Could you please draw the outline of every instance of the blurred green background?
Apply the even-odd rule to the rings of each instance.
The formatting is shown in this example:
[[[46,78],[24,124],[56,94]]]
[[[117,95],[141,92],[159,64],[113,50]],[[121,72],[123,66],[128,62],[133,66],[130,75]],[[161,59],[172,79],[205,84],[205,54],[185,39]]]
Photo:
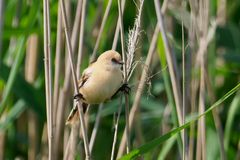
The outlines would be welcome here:
[[[43,159],[47,157],[45,90],[43,32],[43,2],[36,0],[0,0],[1,4],[0,35],[0,159]],[[205,62],[208,79],[210,86],[206,86],[205,102],[206,108],[220,98],[239,82],[240,60],[240,0],[210,0],[209,5],[209,18],[208,25],[210,29],[214,22],[218,22],[215,32],[207,48]],[[131,143],[134,148],[144,144],[176,127],[176,115],[171,106],[174,105],[170,80],[166,60],[161,59],[161,52],[162,44],[159,34],[159,39],[151,65],[148,71],[148,77],[145,90],[140,101],[140,105],[131,135]],[[196,106],[198,106],[199,93],[195,95],[190,92],[194,89],[192,79],[199,79],[199,71],[193,67],[195,55],[199,45],[197,37],[193,42],[189,37],[191,20],[190,18],[191,8],[188,1],[168,0],[166,11],[164,15],[167,34],[172,50],[176,57],[178,65],[178,74],[182,76],[182,21],[184,25],[184,29],[186,52],[186,119],[198,113],[192,111],[192,99],[196,100]],[[227,159],[240,159],[240,95],[237,93],[218,107],[218,111],[223,132],[223,140]],[[140,38],[136,52],[136,60],[140,62],[130,82],[132,89],[130,96],[130,107],[133,102],[146,57],[157,20],[154,1],[145,0],[142,13]],[[83,47],[83,58],[81,71],[88,66],[90,56],[93,51],[102,20],[108,1],[104,0],[87,0]],[[93,151],[93,159],[110,159],[114,126],[113,114],[118,110],[119,98],[117,97],[105,104],[101,114],[101,121]],[[109,15],[100,40],[100,44],[97,50],[98,55],[107,50],[111,50],[118,17],[118,10],[117,1],[113,0]],[[221,153],[217,130],[214,123],[213,117],[210,113],[206,118],[206,158],[210,160],[221,159]],[[178,138],[174,137],[144,155],[144,159],[179,159],[181,156]],[[50,5],[52,74],[54,81],[54,75],[56,51],[58,4],[58,0],[50,0]],[[135,18],[138,11],[136,7],[139,1],[126,0],[125,9],[123,19],[126,42],[129,29],[133,27]],[[67,55],[64,35],[62,30],[63,41],[61,49],[59,87],[63,89],[65,79]],[[72,31],[77,5],[77,0],[66,1],[68,14],[69,30]],[[72,105],[73,90],[71,86],[67,94],[63,125]],[[89,135],[94,124],[98,107],[91,107],[89,113]],[[120,119],[117,147],[119,145],[125,124],[124,110]],[[70,127],[65,127],[61,139],[61,145],[65,144],[66,138],[69,134]],[[195,142],[197,138],[196,126],[192,136]],[[61,160],[65,150],[60,149],[59,154]],[[81,150],[82,143],[79,139],[77,150]],[[120,39],[116,50],[121,52]],[[196,156],[195,146],[192,152],[194,160]],[[75,156],[80,160],[81,151]],[[186,130],[189,138],[190,130]],[[193,49],[191,43],[195,44]]]

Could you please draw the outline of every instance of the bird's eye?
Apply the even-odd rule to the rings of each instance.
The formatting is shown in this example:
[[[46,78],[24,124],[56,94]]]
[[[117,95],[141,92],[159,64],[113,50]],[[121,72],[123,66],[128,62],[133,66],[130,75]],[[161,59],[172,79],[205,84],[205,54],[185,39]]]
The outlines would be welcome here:
[[[115,63],[119,63],[118,62],[115,58],[112,58],[111,61]]]
[[[123,62],[116,59],[117,58],[112,58],[111,61],[116,64],[123,65]]]

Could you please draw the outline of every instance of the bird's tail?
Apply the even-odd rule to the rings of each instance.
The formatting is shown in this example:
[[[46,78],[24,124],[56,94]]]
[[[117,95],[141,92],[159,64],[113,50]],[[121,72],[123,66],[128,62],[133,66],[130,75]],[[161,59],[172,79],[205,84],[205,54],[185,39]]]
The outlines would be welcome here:
[[[67,125],[76,124],[74,123],[78,122],[79,118],[79,114],[78,109],[76,104],[72,109],[67,119],[65,124]],[[88,104],[84,103],[82,103],[83,111],[83,113],[85,113],[88,107]]]

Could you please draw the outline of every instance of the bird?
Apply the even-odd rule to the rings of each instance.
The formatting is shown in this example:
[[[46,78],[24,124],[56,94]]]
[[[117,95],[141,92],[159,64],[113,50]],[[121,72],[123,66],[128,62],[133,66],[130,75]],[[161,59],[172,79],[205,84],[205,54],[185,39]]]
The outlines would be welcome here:
[[[110,99],[120,91],[125,91],[128,93],[130,89],[127,84],[123,83],[124,78],[122,70],[124,64],[121,58],[121,56],[117,51],[113,50],[108,50],[101,54],[95,62],[91,64],[84,70],[82,75],[78,83],[79,94],[74,96],[75,99],[79,99],[82,103],[83,111],[85,112],[88,105],[93,104],[99,104],[104,102]],[[75,106],[71,111],[66,121],[66,124],[72,124],[77,121],[79,116],[78,113],[78,108]]]

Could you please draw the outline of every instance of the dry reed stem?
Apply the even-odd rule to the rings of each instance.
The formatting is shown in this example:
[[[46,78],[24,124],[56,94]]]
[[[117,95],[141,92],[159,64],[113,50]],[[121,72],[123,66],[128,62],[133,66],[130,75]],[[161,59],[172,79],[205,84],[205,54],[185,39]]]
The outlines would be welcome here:
[[[83,51],[83,38],[82,38],[84,35],[85,14],[86,2],[84,2],[84,5],[82,0],[79,0],[77,5],[77,9],[75,18],[74,22],[73,33],[77,33],[79,29],[80,30],[79,35],[79,44],[77,60],[77,79],[79,79],[80,75],[80,70],[83,54],[82,49]],[[66,147],[65,154],[67,155],[66,159],[74,159],[76,154],[77,143],[78,133],[79,128],[78,127],[74,125],[71,129],[71,131],[69,139],[67,143],[68,147],[67,149]],[[77,34],[73,35],[72,34],[73,39],[77,39]],[[79,28],[79,24],[81,24],[80,26]]]
[[[127,68],[126,63],[127,59],[125,58],[127,58],[125,53],[125,49],[124,44],[125,46],[124,39],[124,32],[123,23],[122,10],[120,0],[118,0],[118,10],[119,16],[120,32],[121,44],[122,58],[124,63],[123,68],[124,80],[124,84],[127,80],[127,73],[126,66]]]
[[[137,111],[139,107],[140,100],[143,90],[145,82],[147,78],[147,68],[149,67],[144,67],[144,69],[141,75],[141,78],[137,88],[138,88],[136,92],[135,99],[134,97],[134,102],[132,106],[130,111],[129,122],[129,126],[130,130],[131,130],[133,123],[134,118]],[[158,39],[159,28],[158,24],[157,24],[154,31],[148,52],[146,61],[145,62],[145,66],[149,66],[151,62],[151,57],[154,55],[152,55],[156,47],[157,37]],[[120,158],[123,154],[126,144],[126,129],[125,129],[121,140],[120,145],[117,156],[117,158]],[[166,12],[168,0],[165,0],[163,4],[162,9],[161,9],[163,14]]]
[[[197,61],[200,66],[200,81],[199,88],[200,86],[199,95],[199,106],[198,111],[199,109],[199,114],[202,114],[205,110],[205,95],[206,91],[205,82],[205,74],[204,70],[205,66],[205,54],[206,56],[208,41],[207,43],[208,25],[209,20],[208,15],[209,5],[207,0],[205,0],[199,2],[199,15],[198,19],[200,32],[199,33],[200,36],[199,47],[197,54]],[[197,147],[197,159],[206,159],[206,132],[205,117],[202,117],[198,122],[198,128]]]
[[[0,131],[0,148],[1,146],[0,153],[0,159],[4,159],[5,147],[6,149],[5,145],[5,141],[6,139],[5,134],[7,134],[3,131]]]
[[[54,84],[53,101],[53,105],[54,113],[57,113],[58,106],[59,94],[59,81],[60,75],[61,57],[61,51],[63,48],[62,29],[62,20],[61,11],[60,2],[58,5],[58,10],[57,27],[57,31],[56,50],[55,63],[54,80]],[[56,123],[56,114],[54,114],[53,120],[53,124],[55,127]]]
[[[120,16],[119,14],[117,24],[114,36],[113,44],[112,45],[112,49],[115,50],[116,50],[118,40],[120,27]],[[122,15],[123,15],[125,7],[125,1],[127,0],[123,0],[121,1],[122,3],[121,4],[122,8],[121,6],[122,10]]]
[[[182,22],[182,108],[183,106],[182,112],[183,124],[185,124],[185,114],[186,110],[185,97],[185,82],[186,84],[185,77],[185,48],[184,39],[185,41],[184,36],[184,31],[183,20]],[[187,159],[186,154],[187,156],[187,147],[186,136],[186,132],[184,128],[182,131],[183,141],[183,145],[182,158],[183,160]]]
[[[52,100],[52,87],[51,60],[51,53],[50,34],[50,20],[49,1],[47,0],[43,0],[43,4],[44,8],[43,13],[44,11],[44,59],[45,77],[45,82],[46,98],[46,102],[47,118],[48,132],[49,158],[50,160],[53,159],[53,136],[53,119]]]
[[[40,149],[41,149],[40,153],[41,157],[42,160],[47,160],[48,158],[48,148],[46,147],[48,144],[47,128],[47,125],[48,124],[44,123],[43,129],[42,133],[43,132],[41,139],[41,145]]]
[[[199,82],[197,78],[195,77],[191,77],[193,78],[191,82],[191,113],[193,113],[197,112],[196,107],[196,102],[197,104],[196,99],[197,93],[199,86]],[[193,156],[195,155],[194,152],[195,140],[196,134],[195,132],[196,124],[194,123],[190,125],[189,142],[189,149],[188,158],[190,159],[194,159]],[[193,67],[193,70],[197,68]]]
[[[204,77],[207,77],[205,70],[204,57],[206,53],[208,45],[213,38],[215,33],[217,23],[213,23],[211,27],[207,30],[201,31],[204,33],[202,38],[201,36],[200,38],[200,42],[196,60],[201,60],[196,62],[196,68],[200,66],[201,74],[200,89],[200,93],[201,91],[201,87],[205,87],[204,88],[205,91],[206,89],[205,84],[202,84],[205,86],[201,86],[201,82],[202,83],[206,83],[201,81],[205,81],[206,78]],[[200,136],[198,136],[197,145],[197,159],[204,159],[206,155],[205,150],[202,149],[205,148],[206,148],[205,132],[205,127],[204,120],[201,121],[201,118],[199,122],[198,132]],[[221,127],[218,127],[220,122],[219,121],[220,119],[218,114],[215,109],[212,113],[214,117],[214,122],[218,132],[218,136],[220,141],[221,157],[223,159],[225,158],[225,154],[224,147],[222,140],[223,139],[223,135]],[[201,98],[199,101],[199,112],[203,112],[203,109],[204,107],[202,103],[204,102],[200,102],[200,100],[203,101]],[[207,16],[205,15],[201,18],[202,18]],[[203,25],[207,25],[205,24],[200,24]]]
[[[79,94],[78,86],[77,81],[77,77],[75,72],[74,65],[72,59],[72,47],[70,43],[70,40],[68,32],[67,23],[65,7],[64,2],[65,1],[61,0],[62,13],[63,17],[64,26],[66,38],[66,40],[69,56],[69,60],[70,62],[74,85],[76,95],[77,94]],[[80,120],[81,127],[80,125],[80,127],[82,132],[84,144],[85,151],[86,157],[87,160],[90,159],[91,159],[89,147],[88,138],[85,124],[83,111],[82,106],[81,104],[80,106],[80,100],[77,100],[77,104]]]
[[[190,27],[188,33],[189,38],[188,39],[188,45],[189,43],[191,53],[195,52],[196,44],[196,28],[197,30],[196,23],[196,13],[197,15],[196,1],[193,1],[189,0],[190,10],[191,10],[190,15]],[[190,86],[190,99],[191,113],[195,113],[196,111],[196,96],[197,92],[198,84],[196,76],[193,76],[189,79],[191,79]],[[190,125],[189,141],[188,156],[189,160],[193,159],[194,154],[195,138],[195,128],[196,124],[194,123]],[[195,54],[190,54],[191,57],[192,55],[191,59],[195,59]],[[195,69],[194,64],[193,66],[191,62],[191,67],[188,68],[191,68],[193,70]]]
[[[177,65],[175,56],[171,51],[164,26],[164,24],[161,11],[160,8],[160,4],[159,0],[154,0],[155,4],[156,13],[157,15],[158,23],[163,41],[164,43],[165,52],[168,66],[169,70],[170,76],[173,92],[174,97],[177,111],[178,122],[180,126],[181,125],[183,124],[182,113],[182,96],[180,91],[180,87],[179,76],[177,70]],[[182,139],[183,141],[183,136]]]
[[[86,0],[79,0],[83,3],[79,3],[82,4],[81,19],[80,29],[79,36],[79,46],[78,51],[77,66],[77,79],[80,79],[80,70],[83,54],[83,41],[84,33],[85,19],[86,15],[85,17],[86,9],[86,2],[87,4]]]
[[[107,8],[106,9],[104,13],[104,14],[100,28],[97,38],[94,48],[93,52],[91,56],[90,61],[94,61],[96,58],[96,54],[99,44],[101,36],[107,20],[107,16],[108,17],[112,2],[112,0],[108,0]]]
[[[180,126],[183,125],[182,108],[183,103],[182,102],[182,97],[180,89],[180,84],[178,72],[177,68],[177,64],[175,56],[172,52],[166,35],[166,31],[164,26],[163,17],[160,8],[161,7],[160,4],[159,0],[154,0],[155,8],[158,21],[159,29],[160,27],[161,36],[163,41],[165,52],[167,62],[169,70],[171,82],[174,98],[175,104],[176,106],[178,123]],[[181,137],[182,143],[184,140],[184,135],[182,131]]]
[[[219,109],[217,106],[216,108],[212,110],[213,117],[214,119],[215,125],[217,132],[220,145],[220,150],[221,160],[225,160],[227,159],[226,152],[224,148],[224,135],[221,121],[219,113]],[[212,84],[206,70],[206,67],[204,71],[205,71],[206,78],[205,80],[207,91],[209,94],[210,100],[212,105],[216,100],[216,96],[214,92]]]
[[[205,121],[205,117],[203,117],[199,120],[198,124],[199,128],[198,126],[198,147],[201,147],[201,156],[197,157],[197,159],[206,159],[206,130]],[[204,78],[205,80],[204,65],[204,59],[201,60],[201,65],[200,69],[201,69],[200,83],[199,100],[199,114],[202,114],[205,110],[205,83]]]
[[[227,15],[226,10],[227,1],[225,0],[219,0],[217,10],[217,15],[216,20],[220,26],[224,26],[226,23],[226,19]]]
[[[113,142],[112,147],[111,156],[111,160],[114,160],[115,150],[115,148],[117,140],[118,126],[121,112],[122,108],[122,96],[121,94],[120,101],[117,117],[116,122],[114,128],[115,129],[114,134]]]
[[[70,63],[71,62],[67,61],[65,65],[66,67],[64,81],[63,88],[61,88],[59,95],[59,100],[57,112],[56,123],[56,148],[60,148],[58,150],[58,152],[62,150],[61,146],[62,138],[62,134],[64,126],[64,115],[67,104],[68,99],[70,96],[70,88],[71,88],[70,84],[71,76]],[[71,43],[74,55],[76,52],[78,38],[77,34],[79,30],[80,20],[81,11],[82,5],[81,1],[82,0],[78,1],[76,13],[73,27],[71,39]],[[67,60],[68,60],[67,56],[67,52],[66,54],[66,60]],[[58,159],[57,156],[56,159]]]
[[[120,0],[118,0],[118,10],[120,22],[120,31],[121,43],[122,55],[124,64],[123,66],[124,82],[125,83],[127,83],[128,79],[127,68],[127,64],[129,60],[127,56],[126,58],[124,43],[124,31],[123,24],[122,9]],[[125,117],[126,123],[125,121],[126,126],[126,130],[127,144],[126,143],[127,153],[129,153],[130,149],[130,140],[129,123],[129,98],[127,94],[128,93],[124,93],[125,101]],[[134,54],[134,53],[135,52],[131,53]],[[116,129],[115,132],[117,131]],[[115,148],[114,146],[113,148]]]
[[[61,7],[59,2],[58,6],[58,10],[57,25],[57,36],[56,44],[55,63],[54,79],[54,83],[53,102],[53,109],[55,114],[54,115],[53,120],[53,124],[55,127],[56,134],[56,138],[54,140],[54,144],[55,142],[56,146],[54,149],[54,156],[57,160],[58,159],[59,149],[59,138],[60,132],[58,129],[59,126],[57,122],[58,122],[57,118],[58,114],[57,115],[59,108],[59,104],[58,102],[60,97],[59,96],[59,88],[60,90],[59,81],[60,76],[61,58],[61,52],[63,49],[63,41],[64,43],[63,35],[62,16],[61,11]]]
[[[103,107],[103,103],[102,102],[99,106],[98,111],[96,117],[96,121],[93,128],[90,141],[89,145],[90,147],[90,151],[92,154],[92,151],[96,137],[100,122],[101,116],[101,112]]]
[[[152,37],[152,38],[148,52],[147,57],[145,63],[143,70],[141,76],[139,84],[137,88],[136,94],[134,100],[132,107],[130,111],[129,118],[129,128],[131,129],[132,127],[135,115],[136,112],[139,106],[141,96],[144,88],[145,82],[147,78],[148,74],[148,67],[146,66],[149,66],[151,62],[151,60],[154,54],[154,51],[156,47],[157,38],[158,38],[159,29],[158,25],[156,25],[154,33]],[[119,158],[123,155],[124,149],[126,145],[126,130],[125,128],[124,132],[120,145],[118,153],[117,158]]]
[[[25,68],[25,77],[26,81],[32,84],[35,82],[36,72],[37,63],[38,55],[38,36],[35,34],[33,34],[29,36],[27,43],[26,53]],[[39,134],[38,125],[38,121],[37,116],[33,111],[29,110],[28,113],[28,134],[29,140],[28,155],[28,159],[35,159],[36,155],[37,157],[37,152],[38,140],[37,138]]]
[[[74,125],[73,125],[71,129],[70,135],[67,139],[67,143],[65,149],[64,156],[64,160],[75,159],[76,153],[76,149],[78,141],[77,139],[79,127],[78,128],[78,124]]]

